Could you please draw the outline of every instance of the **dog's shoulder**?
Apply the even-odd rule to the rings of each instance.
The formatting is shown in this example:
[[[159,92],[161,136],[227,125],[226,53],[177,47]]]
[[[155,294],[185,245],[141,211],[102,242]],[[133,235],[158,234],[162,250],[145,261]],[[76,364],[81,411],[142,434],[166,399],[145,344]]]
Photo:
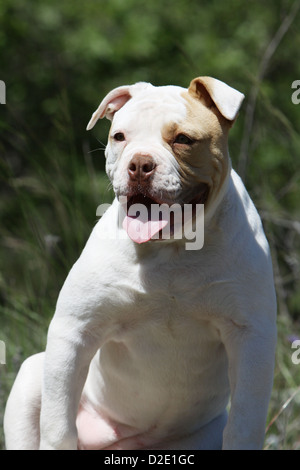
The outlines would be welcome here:
[[[263,252],[267,256],[269,256],[269,246],[264,231],[261,218],[244,184],[241,179],[235,171],[231,169],[231,173],[227,192],[220,206],[217,217],[219,225],[222,231],[225,242],[232,246],[230,251],[234,251],[234,247],[243,246],[244,250],[248,246],[255,251],[255,247]]]

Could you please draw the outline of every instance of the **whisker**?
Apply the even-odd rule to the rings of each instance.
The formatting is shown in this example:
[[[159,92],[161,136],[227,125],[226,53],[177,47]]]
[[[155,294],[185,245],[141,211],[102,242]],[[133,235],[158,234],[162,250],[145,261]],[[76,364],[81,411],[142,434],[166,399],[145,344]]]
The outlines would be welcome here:
[[[100,151],[105,151],[105,148],[98,148],[88,151],[88,153],[92,153],[99,150]]]
[[[101,151],[105,151],[106,147],[106,145],[101,141],[97,138],[95,139],[100,143],[102,147],[97,148],[89,151],[88,153],[92,153],[99,150]]]
[[[102,145],[105,150],[106,146],[102,141],[101,141],[97,138],[95,139]]]

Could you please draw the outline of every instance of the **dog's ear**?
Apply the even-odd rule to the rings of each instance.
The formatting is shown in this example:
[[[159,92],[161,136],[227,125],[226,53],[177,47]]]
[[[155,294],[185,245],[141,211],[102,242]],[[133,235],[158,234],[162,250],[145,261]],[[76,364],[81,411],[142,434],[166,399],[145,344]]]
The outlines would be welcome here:
[[[240,107],[244,98],[243,94],[231,87],[221,81],[211,77],[197,77],[190,84],[188,91],[192,96],[200,100],[208,107],[216,106],[221,114],[229,121],[234,121],[236,118]]]
[[[95,112],[93,114],[88,124],[86,129],[88,130],[92,129],[98,120],[105,117],[110,120],[112,120],[114,113],[120,109],[131,97],[130,90],[131,86],[122,86],[115,89],[108,93],[108,94],[102,101]]]
[[[127,85],[118,87],[111,91],[102,101],[97,109],[93,114],[88,124],[86,129],[88,130],[92,129],[98,120],[105,117],[110,120],[112,120],[115,113],[121,108],[137,93],[152,85],[142,82],[140,82],[133,85]]]

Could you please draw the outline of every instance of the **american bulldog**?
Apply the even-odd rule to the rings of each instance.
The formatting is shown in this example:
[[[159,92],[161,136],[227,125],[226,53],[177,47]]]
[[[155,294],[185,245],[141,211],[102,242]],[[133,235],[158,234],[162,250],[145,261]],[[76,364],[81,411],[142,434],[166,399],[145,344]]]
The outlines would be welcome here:
[[[259,216],[241,180],[232,168],[227,146],[228,135],[244,97],[241,93],[213,77],[197,77],[187,89],[175,86],[155,87],[147,83],[118,87],[104,98],[88,124],[90,130],[103,116],[112,121],[106,151],[106,168],[117,198],[96,225],[80,257],[71,270],[60,293],[55,314],[49,328],[46,351],[28,358],[23,364],[13,386],[5,412],[6,449],[104,449],[115,450],[138,449],[258,449],[263,446],[266,417],[272,387],[276,336],[276,302],[270,253]],[[204,208],[204,241],[198,250],[188,246],[183,225],[189,225],[191,234],[202,219],[196,218],[198,206]],[[189,218],[166,216],[167,211],[153,215],[150,209],[155,206],[190,208]]]

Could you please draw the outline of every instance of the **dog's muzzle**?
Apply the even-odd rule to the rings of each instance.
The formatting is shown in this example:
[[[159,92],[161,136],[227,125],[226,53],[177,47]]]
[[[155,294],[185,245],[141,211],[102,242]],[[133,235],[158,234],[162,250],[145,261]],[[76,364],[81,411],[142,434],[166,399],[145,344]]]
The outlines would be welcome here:
[[[209,190],[207,184],[201,183],[187,198],[181,198],[178,202],[169,197],[170,195],[158,190],[154,185],[154,178],[157,166],[153,158],[149,155],[135,154],[129,162],[127,169],[128,175],[128,184],[126,194],[123,194],[120,200],[125,216],[122,225],[131,239],[137,243],[144,243],[150,240],[158,240],[172,238],[177,227],[181,227],[186,220],[184,216],[184,207],[186,204],[190,205],[190,210],[191,218],[195,217],[197,204],[204,204],[207,199]]]

